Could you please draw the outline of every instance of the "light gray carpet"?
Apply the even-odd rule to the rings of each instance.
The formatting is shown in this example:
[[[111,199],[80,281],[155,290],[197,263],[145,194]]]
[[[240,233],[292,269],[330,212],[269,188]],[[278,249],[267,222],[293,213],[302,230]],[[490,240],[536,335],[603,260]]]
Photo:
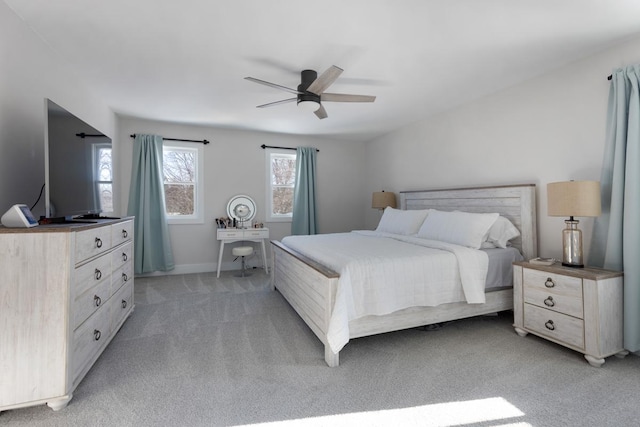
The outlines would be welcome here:
[[[341,353],[339,368],[328,368],[323,359],[323,346],[278,293],[269,290],[267,278],[260,269],[248,278],[237,278],[225,271],[218,280],[214,273],[135,279],[135,311],[74,393],[70,406],[56,413],[44,406],[6,411],[0,414],[1,426],[205,426],[268,423],[272,425],[334,425],[595,426],[640,426],[640,357],[632,354],[623,359],[610,357],[601,369],[591,367],[580,354],[530,335],[522,339],[513,331],[511,313],[446,323],[439,328],[415,329],[352,340]]]

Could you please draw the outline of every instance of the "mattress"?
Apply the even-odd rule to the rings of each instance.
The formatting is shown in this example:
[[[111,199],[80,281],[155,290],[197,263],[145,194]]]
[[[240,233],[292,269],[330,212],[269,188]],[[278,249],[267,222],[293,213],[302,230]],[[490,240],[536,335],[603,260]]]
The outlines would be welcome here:
[[[513,286],[513,274],[512,263],[515,261],[521,261],[525,259],[517,248],[509,247],[505,249],[500,248],[480,249],[488,255],[488,269],[485,284],[485,291],[498,290]]]

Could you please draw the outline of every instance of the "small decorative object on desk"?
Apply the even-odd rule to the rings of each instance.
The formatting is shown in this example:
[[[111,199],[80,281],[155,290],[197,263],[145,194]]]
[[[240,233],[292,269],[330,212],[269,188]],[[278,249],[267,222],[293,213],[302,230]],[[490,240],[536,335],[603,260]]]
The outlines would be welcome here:
[[[233,222],[230,218],[226,217],[228,218],[220,217],[222,218],[217,218],[215,219],[217,227],[218,228],[223,228],[221,229],[230,228],[236,228],[233,226]]]
[[[536,258],[531,259],[528,261],[532,264],[545,265],[550,266],[548,265],[553,265],[557,260],[553,258],[548,258],[538,257]]]

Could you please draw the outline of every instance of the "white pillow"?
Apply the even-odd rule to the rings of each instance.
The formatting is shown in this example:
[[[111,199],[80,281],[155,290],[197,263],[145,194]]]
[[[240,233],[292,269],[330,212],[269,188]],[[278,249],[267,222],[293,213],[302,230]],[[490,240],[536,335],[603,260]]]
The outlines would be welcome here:
[[[499,216],[489,230],[485,240],[495,245],[495,247],[503,248],[507,248],[508,242],[512,239],[521,235],[519,231],[506,217]]]
[[[385,209],[376,231],[404,235],[415,235],[418,231],[429,211],[430,210],[401,210],[390,207],[385,208]]]
[[[432,210],[426,218],[418,232],[418,237],[466,246],[478,250],[481,246],[489,229],[498,217],[498,213],[491,213],[485,214],[461,212],[460,211],[448,212]]]
[[[481,249],[488,249],[497,248],[497,247],[493,242],[487,241],[486,240],[481,243]]]

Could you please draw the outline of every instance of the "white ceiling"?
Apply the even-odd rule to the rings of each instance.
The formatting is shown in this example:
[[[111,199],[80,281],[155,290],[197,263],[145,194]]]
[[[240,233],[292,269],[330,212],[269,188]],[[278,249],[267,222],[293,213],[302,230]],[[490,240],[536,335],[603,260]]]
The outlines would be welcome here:
[[[322,135],[355,140],[365,140],[512,85],[594,53],[620,41],[640,34],[640,0],[327,0],[69,0],[4,0],[46,43],[76,69],[79,77],[118,114],[156,120],[285,133]],[[292,97],[288,93],[244,80],[245,75],[293,88],[299,84],[301,69],[314,69],[320,73],[333,64],[346,70],[326,92],[377,95],[373,104],[323,103],[330,117],[321,121],[312,113],[298,110],[294,102],[260,110],[254,106]]]

